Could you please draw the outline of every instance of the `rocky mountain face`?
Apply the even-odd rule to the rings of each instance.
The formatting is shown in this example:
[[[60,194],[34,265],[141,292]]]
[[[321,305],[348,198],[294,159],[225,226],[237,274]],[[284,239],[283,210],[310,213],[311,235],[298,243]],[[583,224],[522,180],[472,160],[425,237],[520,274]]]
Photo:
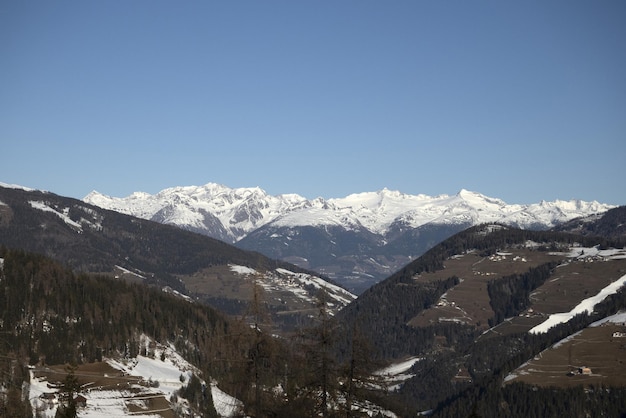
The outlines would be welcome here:
[[[139,217],[173,225],[232,243],[241,248],[260,252],[270,257],[284,260],[304,268],[319,272],[357,293],[388,276],[442,240],[470,226],[488,222],[496,222],[519,228],[538,230],[548,229],[575,218],[603,213],[613,206],[600,203],[576,200],[544,202],[526,205],[512,204],[463,189],[457,195],[410,195],[384,189],[380,191],[353,194],[343,198],[310,200],[295,194],[272,196],[259,188],[232,188],[210,183],[203,186],[176,187],[164,190],[154,195],[138,192],[124,198],[106,196],[94,191],[83,199],[87,203]]]

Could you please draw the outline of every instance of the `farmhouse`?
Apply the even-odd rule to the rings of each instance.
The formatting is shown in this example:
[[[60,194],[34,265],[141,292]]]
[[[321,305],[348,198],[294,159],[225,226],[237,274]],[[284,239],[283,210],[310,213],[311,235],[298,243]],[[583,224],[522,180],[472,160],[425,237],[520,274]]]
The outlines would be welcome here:
[[[51,402],[56,401],[56,393],[50,392],[46,392],[39,395],[40,399],[45,400]]]
[[[592,373],[591,369],[588,367],[582,366],[584,367],[580,367],[578,371],[579,371],[579,374],[584,375],[591,375]]]
[[[83,408],[86,407],[87,401],[87,400],[84,396],[80,395],[79,395],[74,398],[74,399],[76,406],[79,407]]]

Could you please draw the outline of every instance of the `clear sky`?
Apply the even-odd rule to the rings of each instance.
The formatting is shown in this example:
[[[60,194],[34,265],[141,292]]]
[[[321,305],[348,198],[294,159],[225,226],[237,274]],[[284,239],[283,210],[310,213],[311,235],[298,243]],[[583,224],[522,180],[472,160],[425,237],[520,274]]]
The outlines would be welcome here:
[[[626,205],[626,1],[439,1],[427,0],[393,1],[152,1],[54,1],[4,1],[0,3],[0,180],[82,199],[91,189],[119,198],[136,191],[155,193],[167,187],[216,182],[232,188],[258,186],[271,194],[296,193],[309,198],[329,198],[386,188],[412,194],[453,194],[464,188],[515,203],[579,199]]]

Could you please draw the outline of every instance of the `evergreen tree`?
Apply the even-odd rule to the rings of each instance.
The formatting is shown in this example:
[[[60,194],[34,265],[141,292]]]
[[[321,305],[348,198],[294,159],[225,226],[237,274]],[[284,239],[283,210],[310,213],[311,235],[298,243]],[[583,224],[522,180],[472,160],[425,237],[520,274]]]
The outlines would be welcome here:
[[[331,416],[331,404],[335,402],[338,388],[338,369],[334,352],[337,339],[337,326],[327,309],[328,296],[323,289],[317,295],[317,309],[316,326],[308,330],[304,338],[304,345],[307,369],[305,385],[308,391],[308,396],[315,400],[315,411],[324,418]]]
[[[60,402],[55,418],[77,418],[77,407],[76,396],[80,388],[77,377],[75,375],[76,367],[70,366],[66,367],[67,374],[65,378],[60,396]]]
[[[349,332],[350,337],[349,348],[349,354],[347,360],[341,369],[343,385],[342,385],[345,401],[345,417],[349,418],[353,416],[353,406],[355,399],[361,399],[369,389],[373,387],[381,389],[385,387],[384,379],[380,376],[375,375],[375,371],[381,364],[373,360],[372,351],[372,346],[361,331],[360,323],[357,321]]]

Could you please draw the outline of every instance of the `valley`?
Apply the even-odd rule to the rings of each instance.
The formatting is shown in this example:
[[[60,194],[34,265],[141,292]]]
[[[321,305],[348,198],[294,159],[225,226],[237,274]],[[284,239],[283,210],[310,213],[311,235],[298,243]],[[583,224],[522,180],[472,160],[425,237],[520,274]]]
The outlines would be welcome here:
[[[424,252],[356,296],[324,275],[181,228],[119,213],[46,192],[0,187],[0,323],[0,410],[8,416],[55,416],[68,401],[63,395],[77,378],[78,416],[215,417],[371,416],[406,417],[427,411],[432,417],[481,416],[534,417],[546,412],[557,417],[564,407],[578,417],[599,410],[609,415],[626,410],[626,385],[623,366],[626,301],[626,241],[621,235],[609,237],[544,230],[521,229],[502,223],[455,226],[461,229],[437,243],[438,228],[413,230],[403,238],[407,244],[428,236]],[[340,271],[372,275],[364,263],[356,267],[356,249],[372,251],[367,242],[402,247],[398,241],[387,242],[353,222],[348,236],[338,225],[273,231],[274,239],[290,238],[284,248],[313,251],[298,259],[309,266],[322,261],[324,252],[342,261]],[[570,227],[578,229],[619,231],[626,211],[616,207]],[[451,200],[474,204],[484,198],[465,191]],[[377,205],[377,194],[350,197],[349,201]],[[367,263],[382,268],[385,257],[369,256]],[[585,402],[567,403],[582,390]],[[455,208],[454,215],[468,214]]]
[[[384,279],[443,240],[473,225],[496,222],[524,229],[542,230],[551,228],[573,219],[605,212],[613,207],[598,202],[570,201],[543,202],[524,205],[507,203],[501,200],[463,189],[455,195],[411,195],[386,189],[375,192],[355,193],[342,198],[308,200],[296,194],[270,195],[260,188],[231,188],[213,183],[200,186],[188,186],[165,189],[154,195],[138,192],[124,198],[107,196],[95,191],[86,196],[82,201],[104,208],[197,232],[226,242],[246,250],[257,251],[271,258],[293,263],[301,268],[318,272],[356,294]]]

